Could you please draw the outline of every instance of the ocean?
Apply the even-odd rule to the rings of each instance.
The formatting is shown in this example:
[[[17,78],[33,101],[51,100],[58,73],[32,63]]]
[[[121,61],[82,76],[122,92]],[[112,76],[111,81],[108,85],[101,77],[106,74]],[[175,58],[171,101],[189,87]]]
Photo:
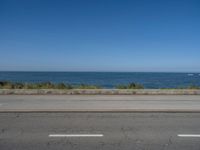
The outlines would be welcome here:
[[[39,82],[46,82],[59,83],[61,82],[73,84],[73,85],[84,84],[98,85],[103,87],[106,88],[113,88],[117,85],[122,84],[127,84],[133,82],[142,84],[146,88],[153,88],[151,89],[160,88],[170,88],[185,87],[191,85],[193,85],[200,86],[200,73],[168,73],[136,72],[0,72],[0,81],[26,82],[28,83]]]

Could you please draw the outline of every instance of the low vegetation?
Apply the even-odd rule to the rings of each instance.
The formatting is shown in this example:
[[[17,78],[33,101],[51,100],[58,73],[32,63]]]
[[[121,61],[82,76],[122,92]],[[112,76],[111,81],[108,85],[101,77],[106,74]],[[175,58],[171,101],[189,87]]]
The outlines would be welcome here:
[[[160,88],[164,90],[178,89],[192,89],[190,90],[195,89],[193,90],[197,89],[200,89],[200,86],[194,85],[191,85],[187,86],[183,86],[175,88]]]
[[[79,89],[101,89],[103,87],[94,85],[83,84],[81,84],[77,86],[74,86],[74,88]]]
[[[102,89],[102,87],[101,86],[85,84],[74,85],[70,84],[62,83],[53,83],[49,82],[33,83],[26,83],[16,82],[4,81],[0,81],[0,89]],[[134,83],[129,83],[131,84],[123,85],[118,85],[114,88],[117,89],[144,89],[144,86],[140,84]],[[174,89],[200,89],[200,86],[194,85],[190,85],[185,87],[181,87],[173,88]],[[164,89],[170,89],[168,88],[161,88]]]
[[[116,89],[144,89],[144,86],[140,84],[135,83],[131,83],[127,85],[120,85],[116,86]]]
[[[62,83],[55,84],[50,82],[34,83],[22,83],[14,82],[4,81],[0,81],[0,89],[98,89],[102,88],[100,86],[90,85],[82,84],[78,85],[74,85]]]
[[[178,89],[200,89],[200,86],[194,85],[190,85],[186,87],[181,87]]]

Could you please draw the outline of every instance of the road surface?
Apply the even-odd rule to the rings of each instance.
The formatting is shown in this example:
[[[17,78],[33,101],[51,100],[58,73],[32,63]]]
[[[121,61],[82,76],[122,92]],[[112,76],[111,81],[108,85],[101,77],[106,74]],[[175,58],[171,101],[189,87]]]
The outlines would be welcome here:
[[[200,113],[96,113],[91,113],[0,113],[0,149],[3,150],[74,150],[147,150],[200,150],[200,140],[199,136],[200,132]]]
[[[161,111],[166,112],[164,111],[184,112],[189,111],[196,112],[200,112],[200,96],[191,95],[169,96],[163,96],[159,95],[155,96],[148,96],[126,95],[88,95],[90,96],[84,95],[64,95],[60,96],[56,95],[48,95],[44,96],[28,95],[0,95],[0,112],[5,112],[5,111],[9,112],[22,111],[20,112],[27,111],[40,111],[44,112],[49,111],[73,111],[114,111],[118,112],[123,111],[137,111],[141,112],[148,111]]]
[[[123,95],[119,96],[99,96],[65,95],[61,96],[51,95],[42,96],[18,95],[0,95],[0,150],[87,150],[144,150],[200,150],[200,96],[130,96]]]

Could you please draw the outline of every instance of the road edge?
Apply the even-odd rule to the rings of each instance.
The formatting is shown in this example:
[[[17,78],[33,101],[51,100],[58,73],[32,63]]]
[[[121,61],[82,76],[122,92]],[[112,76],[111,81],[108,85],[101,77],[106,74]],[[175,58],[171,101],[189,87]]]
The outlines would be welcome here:
[[[0,89],[0,95],[200,95],[200,89],[73,89],[69,90],[51,89]]]
[[[197,110],[191,109],[86,109],[79,109],[69,110],[61,109],[57,110],[43,109],[32,110],[30,109],[26,110],[26,109],[21,110],[17,110],[11,109],[13,110],[0,110],[0,113],[200,113],[200,109],[195,109]]]

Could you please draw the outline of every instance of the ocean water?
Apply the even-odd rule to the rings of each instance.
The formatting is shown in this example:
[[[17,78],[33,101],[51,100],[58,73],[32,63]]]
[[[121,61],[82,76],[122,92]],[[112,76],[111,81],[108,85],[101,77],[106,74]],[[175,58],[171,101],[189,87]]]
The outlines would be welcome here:
[[[170,88],[183,87],[191,85],[195,85],[200,86],[200,73],[156,73],[130,72],[0,72],[0,81],[4,81],[25,82],[29,83],[32,82],[47,82],[49,81],[53,83],[57,83],[61,82],[73,84],[75,85],[84,83],[85,84],[99,85],[105,88],[113,88],[117,85],[122,84],[127,84],[131,82],[139,83],[144,85],[145,88]]]

